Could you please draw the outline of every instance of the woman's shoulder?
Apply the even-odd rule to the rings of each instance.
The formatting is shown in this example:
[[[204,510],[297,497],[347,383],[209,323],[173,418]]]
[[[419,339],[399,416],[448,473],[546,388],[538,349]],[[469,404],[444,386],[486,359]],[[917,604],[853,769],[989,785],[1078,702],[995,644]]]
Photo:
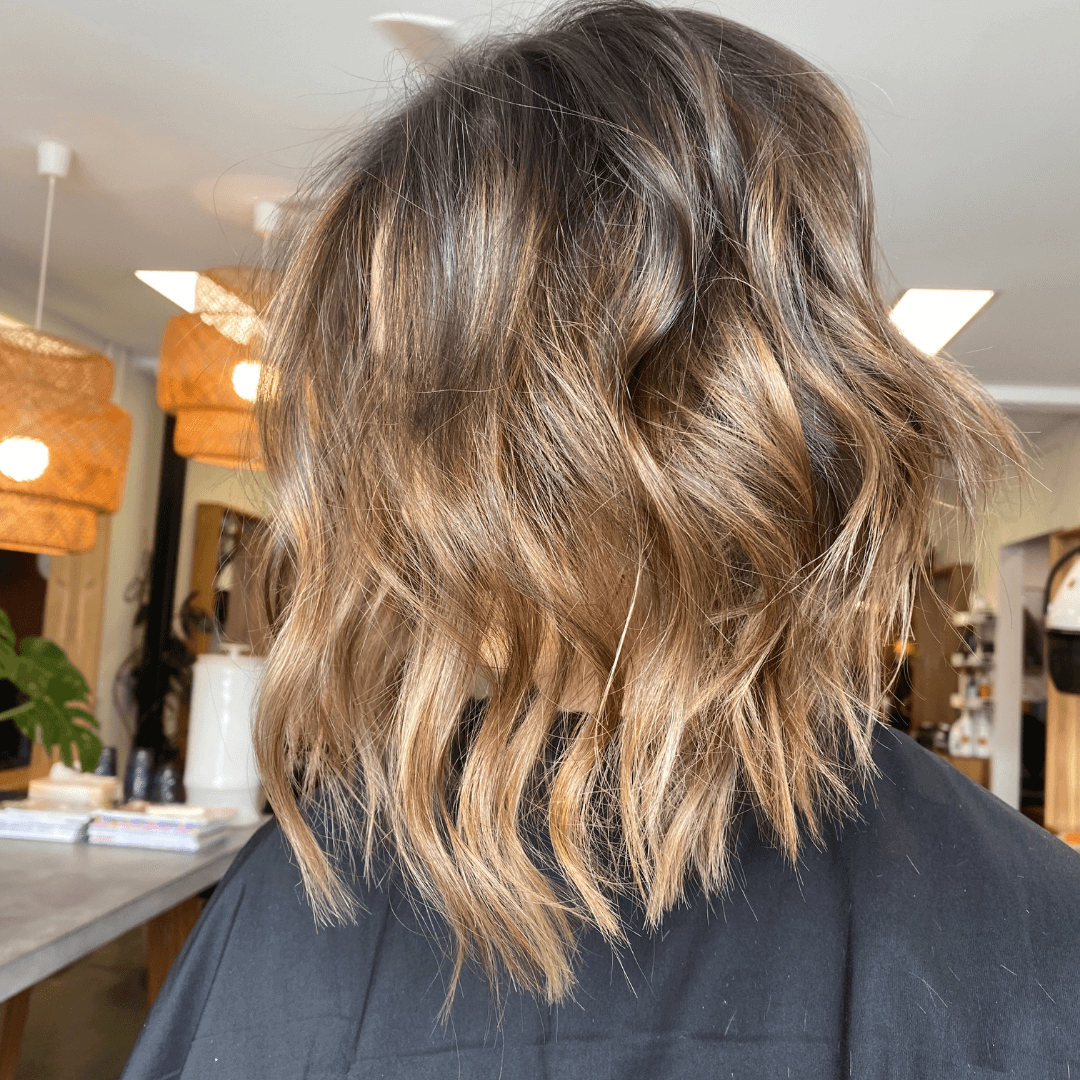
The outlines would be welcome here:
[[[1020,881],[1051,903],[1075,896],[1080,885],[1080,856],[1067,845],[910,738],[890,729],[881,729],[873,756],[881,774],[864,797],[851,854],[890,865],[917,862],[916,854],[924,859],[928,873],[944,888],[950,883],[995,894],[1012,891]]]
[[[940,939],[942,949],[960,959],[968,956],[976,966],[998,954],[995,971],[1009,971],[1018,963],[1066,978],[1065,965],[1080,964],[1080,937],[1073,914],[1080,891],[1080,854],[904,734],[882,729],[873,754],[880,773],[864,795],[857,820],[847,823],[827,848],[808,858],[818,874],[838,880],[851,897],[855,924],[865,919],[875,940],[922,953],[928,942]]]
[[[849,1031],[882,1030],[880,1009],[886,1008],[898,1036],[906,1025],[920,1033],[922,1055],[934,1051],[936,1064],[1010,1070],[1019,1076],[1049,1076],[1080,1053],[1080,933],[1074,913],[1080,892],[1080,857],[1071,848],[903,734],[883,730],[874,755],[881,772],[863,804],[860,821],[846,828],[829,857],[844,882],[850,910],[845,920],[850,974],[856,991],[849,995]]]

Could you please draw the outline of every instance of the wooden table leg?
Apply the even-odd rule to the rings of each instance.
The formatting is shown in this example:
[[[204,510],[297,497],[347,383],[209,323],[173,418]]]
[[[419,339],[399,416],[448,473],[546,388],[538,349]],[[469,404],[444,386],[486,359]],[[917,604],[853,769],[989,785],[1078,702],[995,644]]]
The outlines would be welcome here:
[[[179,954],[202,909],[203,903],[199,896],[194,896],[147,922],[147,986],[148,1004],[152,1005],[173,963]]]
[[[22,1039],[29,1008],[32,987],[28,987],[5,1002],[3,1015],[2,1030],[0,1030],[0,1080],[15,1080],[18,1068]]]

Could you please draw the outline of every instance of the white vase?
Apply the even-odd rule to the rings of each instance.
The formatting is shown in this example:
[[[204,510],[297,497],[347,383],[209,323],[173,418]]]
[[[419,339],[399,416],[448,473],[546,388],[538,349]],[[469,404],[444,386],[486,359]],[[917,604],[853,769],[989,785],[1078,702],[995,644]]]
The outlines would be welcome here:
[[[260,783],[255,764],[251,727],[256,697],[265,662],[256,657],[242,655],[240,647],[231,645],[227,654],[203,654],[198,657],[194,666],[188,741],[184,781],[188,804],[215,807],[235,807],[238,811],[237,824],[257,821],[261,803]]]

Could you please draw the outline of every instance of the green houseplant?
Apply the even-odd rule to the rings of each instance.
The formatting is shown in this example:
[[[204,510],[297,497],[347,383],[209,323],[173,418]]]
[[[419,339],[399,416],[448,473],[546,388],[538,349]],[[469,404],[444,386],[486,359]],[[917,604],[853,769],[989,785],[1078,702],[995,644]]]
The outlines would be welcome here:
[[[103,745],[96,732],[100,725],[85,704],[90,692],[84,676],[71,664],[61,646],[44,638],[27,636],[18,645],[9,617],[0,609],[0,676],[13,683],[25,700],[0,713],[0,720],[12,719],[25,736],[32,741],[39,738],[47,750],[58,745],[64,764],[73,765],[75,747],[83,771],[93,771]]]

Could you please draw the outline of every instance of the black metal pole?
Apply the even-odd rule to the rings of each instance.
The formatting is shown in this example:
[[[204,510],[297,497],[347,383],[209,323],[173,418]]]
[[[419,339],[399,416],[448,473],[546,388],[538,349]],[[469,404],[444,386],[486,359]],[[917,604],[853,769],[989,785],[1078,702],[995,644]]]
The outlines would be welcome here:
[[[159,758],[167,743],[163,723],[163,707],[168,690],[169,673],[163,659],[171,635],[177,566],[186,474],[186,459],[176,454],[174,447],[175,418],[168,414],[165,420],[150,585],[143,653],[143,662],[140,666],[135,689],[138,719],[134,742],[136,747],[151,747]]]

